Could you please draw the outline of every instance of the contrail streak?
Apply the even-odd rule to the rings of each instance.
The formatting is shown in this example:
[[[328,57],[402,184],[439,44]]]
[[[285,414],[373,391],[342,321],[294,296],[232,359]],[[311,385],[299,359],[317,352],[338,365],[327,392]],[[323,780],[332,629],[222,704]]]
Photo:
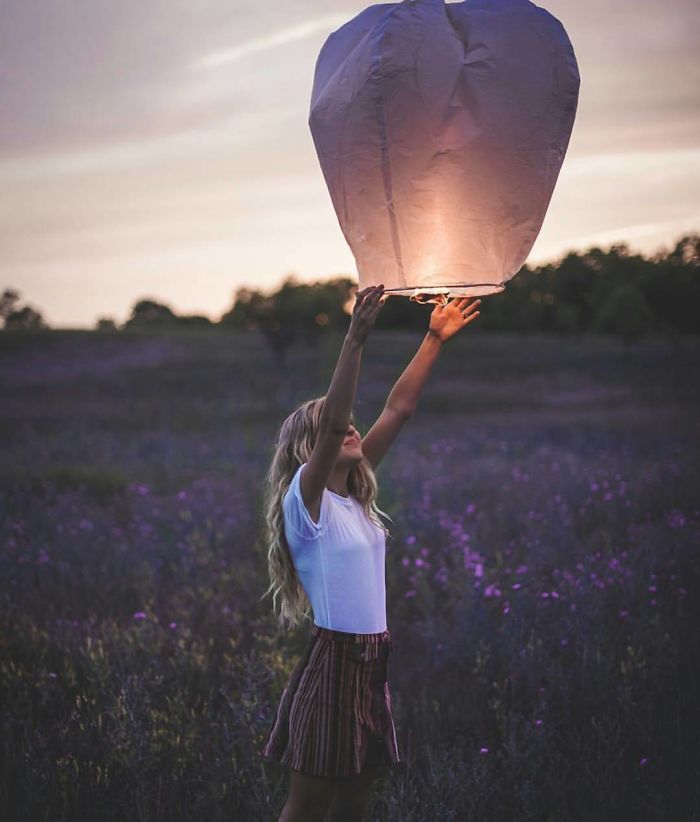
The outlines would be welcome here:
[[[352,13],[337,13],[310,20],[306,22],[239,45],[227,50],[214,53],[192,64],[194,69],[203,69],[230,63],[240,60],[253,53],[284,45],[310,36],[320,31],[330,31],[346,22],[352,17]]]

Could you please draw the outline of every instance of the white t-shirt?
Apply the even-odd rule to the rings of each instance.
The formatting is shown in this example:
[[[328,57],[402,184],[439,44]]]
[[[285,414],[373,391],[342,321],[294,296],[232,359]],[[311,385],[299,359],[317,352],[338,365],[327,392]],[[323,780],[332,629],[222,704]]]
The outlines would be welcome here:
[[[319,522],[314,522],[304,504],[300,488],[300,475],[305,463],[296,472],[283,499],[285,534],[297,573],[312,606],[315,624],[333,630],[357,633],[379,633],[386,630],[385,550],[386,544],[384,531],[369,520],[359,502],[353,496],[345,497],[324,487],[321,500]]]

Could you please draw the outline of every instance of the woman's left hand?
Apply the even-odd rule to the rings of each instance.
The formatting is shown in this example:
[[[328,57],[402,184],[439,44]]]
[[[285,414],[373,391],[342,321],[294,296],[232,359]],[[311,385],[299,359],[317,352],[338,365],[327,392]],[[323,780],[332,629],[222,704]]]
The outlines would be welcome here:
[[[429,332],[438,337],[443,343],[480,314],[476,309],[482,300],[467,297],[453,299],[444,306],[436,305],[430,316]]]

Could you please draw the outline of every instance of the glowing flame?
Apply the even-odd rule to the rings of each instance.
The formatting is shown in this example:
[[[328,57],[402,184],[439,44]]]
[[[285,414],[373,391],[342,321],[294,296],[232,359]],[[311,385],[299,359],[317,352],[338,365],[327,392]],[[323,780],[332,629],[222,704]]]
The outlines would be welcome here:
[[[410,301],[414,301],[421,304],[430,303],[443,306],[447,305],[449,297],[447,293],[442,293],[434,294],[422,292],[417,288],[409,297]]]

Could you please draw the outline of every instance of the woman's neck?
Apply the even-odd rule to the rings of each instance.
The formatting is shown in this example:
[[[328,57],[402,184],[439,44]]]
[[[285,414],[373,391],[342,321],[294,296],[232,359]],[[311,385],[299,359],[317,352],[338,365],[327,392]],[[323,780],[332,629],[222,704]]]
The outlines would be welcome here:
[[[326,487],[333,492],[342,496],[349,497],[348,480],[350,470],[350,466],[336,466],[329,478]]]

